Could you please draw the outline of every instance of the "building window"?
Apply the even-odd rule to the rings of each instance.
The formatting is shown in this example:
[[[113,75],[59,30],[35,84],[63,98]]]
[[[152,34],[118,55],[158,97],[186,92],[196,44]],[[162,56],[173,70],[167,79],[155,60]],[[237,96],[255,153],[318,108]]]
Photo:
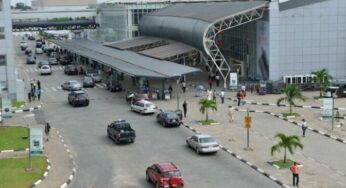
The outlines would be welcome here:
[[[5,66],[6,64],[6,56],[4,55],[0,55],[0,66]]]
[[[0,39],[5,39],[5,34],[4,27],[0,27]]]
[[[3,9],[3,0],[0,0],[0,11],[4,10]]]

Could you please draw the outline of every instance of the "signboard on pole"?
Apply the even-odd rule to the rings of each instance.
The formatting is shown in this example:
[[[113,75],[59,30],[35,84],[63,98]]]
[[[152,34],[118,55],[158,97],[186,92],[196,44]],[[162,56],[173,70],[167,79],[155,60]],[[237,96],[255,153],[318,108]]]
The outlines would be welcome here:
[[[244,124],[245,128],[251,128],[252,122],[252,117],[250,116],[245,116],[244,119]]]
[[[231,72],[229,77],[230,79],[230,85],[229,85],[231,90],[237,90],[238,88],[238,74],[235,72]]]
[[[322,113],[323,118],[332,118],[333,106],[333,98],[323,98],[323,115]]]
[[[41,155],[43,152],[43,132],[41,128],[30,128],[30,154],[33,155]]]
[[[2,117],[7,118],[11,118],[12,116],[11,100],[6,96],[2,96]]]

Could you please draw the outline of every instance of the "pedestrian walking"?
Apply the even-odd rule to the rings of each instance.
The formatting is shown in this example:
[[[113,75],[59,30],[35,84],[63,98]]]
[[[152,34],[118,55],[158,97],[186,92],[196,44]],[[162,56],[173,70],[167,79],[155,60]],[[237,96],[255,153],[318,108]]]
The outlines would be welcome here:
[[[48,137],[49,138],[50,129],[51,127],[49,123],[47,122],[45,127],[46,141],[49,141]]]
[[[211,76],[208,80],[209,88],[211,91],[212,87],[212,81],[213,83],[212,78]]]
[[[228,115],[230,118],[230,122],[233,122],[234,120],[234,112],[235,112],[233,107],[231,106],[229,106],[228,111]]]
[[[182,88],[184,94],[186,91],[186,82],[184,80],[182,83]]]
[[[41,89],[37,89],[37,97],[38,101],[40,101],[41,93]]]
[[[208,100],[212,100],[213,94],[211,90],[207,90],[207,98]]]
[[[173,89],[171,85],[170,84],[168,89],[171,99],[172,97],[172,93]]]
[[[222,105],[224,103],[225,93],[224,89],[220,92],[221,101]]]
[[[32,101],[35,101],[36,93],[35,92],[35,88],[34,86],[31,90],[31,95]]]
[[[212,95],[213,99],[213,101],[217,102],[216,101],[216,92],[214,88]]]
[[[302,118],[302,127],[301,125],[302,129],[302,136],[305,137],[306,130],[308,127],[307,128],[307,123],[304,118],[303,120]]]
[[[187,109],[187,105],[186,101],[184,101],[183,106],[184,119],[185,117],[186,119]]]
[[[41,84],[39,80],[37,80],[37,88],[40,89],[41,89]]]
[[[28,99],[30,103],[32,99],[31,98],[31,92],[32,91],[28,92]]]
[[[254,85],[252,83],[250,87],[251,93],[252,94],[254,90]]]
[[[294,163],[290,168],[291,171],[293,176],[293,186],[295,186],[299,187],[299,168],[297,163],[295,161]]]
[[[220,76],[218,72],[215,77],[216,82],[216,86],[219,87],[220,80]]]
[[[241,98],[240,99],[241,95],[240,97],[240,91],[238,91],[236,95],[238,104],[238,106],[240,106],[240,102]]]

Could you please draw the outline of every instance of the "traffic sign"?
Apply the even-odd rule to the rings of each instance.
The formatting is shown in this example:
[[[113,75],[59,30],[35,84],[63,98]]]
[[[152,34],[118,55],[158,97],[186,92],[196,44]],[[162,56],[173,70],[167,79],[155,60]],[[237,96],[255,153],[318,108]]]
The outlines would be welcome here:
[[[250,116],[245,116],[244,119],[244,124],[245,128],[251,128],[252,124],[252,117]]]

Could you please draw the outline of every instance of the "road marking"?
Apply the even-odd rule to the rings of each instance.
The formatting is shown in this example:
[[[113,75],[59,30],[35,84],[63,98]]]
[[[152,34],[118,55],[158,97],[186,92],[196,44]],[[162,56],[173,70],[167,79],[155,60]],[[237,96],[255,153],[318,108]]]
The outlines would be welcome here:
[[[43,91],[49,92],[50,90],[46,87],[42,88],[45,90]]]
[[[107,85],[105,83],[101,83],[102,86],[106,87]]]
[[[56,91],[58,90],[53,87],[50,88],[54,91]]]
[[[95,85],[100,88],[104,88],[102,85],[98,84]]]
[[[62,90],[61,86],[56,87],[60,90]]]

